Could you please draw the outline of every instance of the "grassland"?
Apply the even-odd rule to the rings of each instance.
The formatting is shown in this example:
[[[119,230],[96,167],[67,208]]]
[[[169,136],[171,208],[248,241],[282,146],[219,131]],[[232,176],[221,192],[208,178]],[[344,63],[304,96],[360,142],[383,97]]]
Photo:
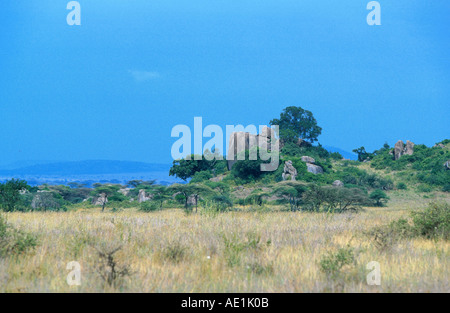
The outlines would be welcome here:
[[[401,240],[393,243],[386,251],[378,249],[368,231],[378,226],[407,215],[410,211],[424,208],[430,200],[449,201],[443,193],[436,193],[433,200],[405,191],[392,192],[390,206],[382,208],[367,208],[362,212],[341,214],[274,212],[234,212],[217,214],[202,212],[187,215],[183,210],[167,210],[151,213],[142,213],[132,208],[117,212],[101,212],[95,209],[56,213],[5,213],[9,224],[38,237],[38,245],[32,252],[14,257],[0,258],[0,292],[450,292],[449,242],[440,240],[436,241],[419,238]],[[343,268],[340,277],[331,278],[321,271],[320,260],[327,254],[348,246],[353,247],[356,262]],[[113,257],[118,267],[128,267],[130,273],[113,285],[108,285],[101,277],[99,251],[107,252],[122,247]],[[369,286],[366,281],[366,264],[372,261],[381,263],[381,286]],[[78,261],[82,267],[81,286],[69,286],[65,280],[70,271],[65,268],[70,261]]]

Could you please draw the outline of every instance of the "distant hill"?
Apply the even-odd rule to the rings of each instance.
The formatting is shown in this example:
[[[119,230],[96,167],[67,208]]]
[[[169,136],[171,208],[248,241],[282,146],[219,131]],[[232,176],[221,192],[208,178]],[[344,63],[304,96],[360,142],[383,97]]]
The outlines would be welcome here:
[[[337,152],[341,154],[345,159],[356,160],[357,160],[357,155],[351,152],[346,151],[336,147],[330,146],[325,146],[324,144],[323,148],[330,152]]]
[[[84,175],[118,174],[125,173],[139,173],[169,171],[171,165],[124,161],[98,160],[86,160],[88,161],[68,162],[61,162],[41,164],[22,167],[14,169],[0,169],[0,176],[21,175],[54,175],[61,176]]]
[[[64,184],[71,182],[82,182],[89,186],[93,183],[97,182],[108,183],[125,183],[130,180],[156,180],[159,184],[168,185],[181,181],[174,177],[169,176],[170,164],[159,164],[125,161],[97,160],[86,160],[88,161],[68,162],[54,162],[48,163],[44,161],[42,164],[37,164],[15,168],[11,168],[11,165],[0,167],[0,181],[4,181],[13,178],[22,179],[26,180],[29,184],[34,186],[46,183],[53,185]],[[18,164],[25,164],[21,162]]]

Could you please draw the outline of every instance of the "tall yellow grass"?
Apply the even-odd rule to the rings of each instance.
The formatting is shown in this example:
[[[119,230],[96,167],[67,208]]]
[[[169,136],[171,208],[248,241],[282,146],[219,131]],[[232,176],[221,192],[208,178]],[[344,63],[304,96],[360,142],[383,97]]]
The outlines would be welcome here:
[[[410,209],[423,204],[415,201],[407,204],[395,200],[390,208],[369,208],[358,214],[289,213],[285,212],[259,213],[237,212],[214,215],[201,213],[187,215],[181,210],[169,210],[152,213],[141,213],[134,209],[125,210],[118,213],[102,213],[97,210],[62,213],[11,213],[7,215],[8,222],[18,228],[38,236],[39,244],[33,253],[12,258],[0,259],[0,292],[449,292],[449,243],[444,241],[433,241],[422,239],[405,240],[395,244],[388,252],[378,251],[366,231],[376,226],[385,224],[406,214]],[[328,279],[320,270],[319,262],[322,256],[347,245],[353,247],[357,253],[357,264],[349,269],[345,280],[335,281]],[[123,247],[116,255],[117,264],[130,266],[132,274],[116,287],[106,286],[96,271],[99,260],[97,249],[112,249],[119,246]],[[239,262],[234,267],[228,264],[229,251],[225,251],[225,238],[243,243],[253,238],[261,238],[257,248],[236,252]],[[78,261],[82,267],[81,286],[69,286],[66,282],[67,271],[66,264],[72,261]],[[381,263],[381,286],[369,286],[366,281],[367,270],[365,265],[372,260]],[[180,253],[181,258],[171,258],[170,249]]]

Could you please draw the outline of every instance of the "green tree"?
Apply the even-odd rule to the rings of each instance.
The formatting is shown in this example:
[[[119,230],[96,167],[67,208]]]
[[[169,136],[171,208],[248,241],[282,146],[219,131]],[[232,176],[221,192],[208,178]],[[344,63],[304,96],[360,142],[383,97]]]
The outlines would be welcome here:
[[[386,194],[386,193],[379,189],[377,189],[371,193],[369,197],[373,200],[375,201],[375,205],[380,207],[384,205],[384,202],[388,202],[386,201],[390,199],[389,198]]]
[[[210,187],[200,184],[175,184],[171,186],[170,185],[169,190],[173,191],[173,192],[182,194],[184,198],[185,207],[186,211],[189,208],[188,203],[188,199],[192,196],[194,197],[196,204],[196,213],[197,211],[198,202],[199,196],[215,195],[214,194],[216,193]]]
[[[8,212],[11,212],[15,210],[17,206],[21,203],[20,191],[24,190],[28,190],[30,187],[25,180],[18,180],[12,179],[0,185],[0,204],[3,209]]]
[[[103,212],[109,199],[113,198],[115,196],[119,199],[121,199],[123,195],[119,194],[118,191],[121,187],[117,185],[102,185],[98,186],[97,184],[97,187],[93,190],[91,194],[94,196],[100,196],[102,208],[102,212]],[[104,195],[104,197],[101,196]]]
[[[163,203],[167,198],[169,198],[168,192],[168,188],[164,186],[160,185],[157,185],[152,188],[150,192],[153,194],[153,199],[154,201],[158,201],[160,204],[160,209],[162,209]]]
[[[262,206],[266,198],[267,198],[271,195],[269,193],[264,191],[261,189],[256,189],[252,191],[252,192],[245,200],[251,203],[257,204],[258,206]]]
[[[131,188],[137,188],[139,186],[153,186],[156,182],[156,180],[145,181],[141,180],[132,180],[128,182],[127,181],[127,186],[129,186]],[[142,189],[144,188],[139,188]]]
[[[175,176],[185,181],[189,178],[193,177],[197,172],[206,171],[211,169],[212,167],[211,161],[206,160],[203,155],[200,160],[195,160],[195,155],[191,155],[184,159],[177,160],[173,161],[173,165],[169,172],[169,176]]]
[[[233,166],[231,171],[234,177],[237,177],[241,179],[246,182],[251,182],[249,181],[255,180],[268,173],[261,171],[261,166],[264,162],[260,159],[259,155],[259,148],[252,148],[253,150],[247,150],[244,152],[240,152],[243,154],[245,153],[243,160],[238,160]],[[254,160],[250,160],[250,152],[254,152],[258,159]]]
[[[276,185],[273,191],[273,194],[286,200],[289,201],[291,211],[297,211],[301,202],[303,193],[307,191],[307,187],[303,183],[295,181],[284,181],[286,182],[281,182]]]
[[[280,134],[279,135],[281,140],[286,143],[289,142],[297,142],[298,138],[301,138],[312,143],[316,142],[322,131],[322,128],[318,126],[316,120],[311,112],[300,107],[290,106],[285,108],[281,114],[279,119],[274,119],[270,121],[270,125],[278,125]]]
[[[356,153],[358,156],[358,161],[362,162],[369,158],[372,155],[366,151],[365,147],[361,147],[357,149],[354,149],[352,152]]]

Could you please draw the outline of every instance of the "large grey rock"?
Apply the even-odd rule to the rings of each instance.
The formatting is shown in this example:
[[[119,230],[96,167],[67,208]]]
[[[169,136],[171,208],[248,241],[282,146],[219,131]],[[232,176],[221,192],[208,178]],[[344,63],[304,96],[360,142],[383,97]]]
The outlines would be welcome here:
[[[394,155],[394,159],[396,160],[400,159],[403,155],[413,155],[414,151],[414,146],[416,145],[412,142],[408,140],[405,145],[403,141],[401,140],[400,140],[395,144],[393,153]]]
[[[448,161],[444,163],[444,167],[448,170],[450,170],[450,160],[446,160]]]
[[[316,162],[314,158],[307,156],[303,156],[302,155],[301,160],[306,163],[315,164],[315,162]]]
[[[197,206],[197,199],[198,197],[194,195],[190,195],[192,196],[189,196],[187,202],[189,206]]]
[[[125,196],[128,196],[131,190],[131,188],[121,188],[118,192]]]
[[[139,189],[138,202],[141,203],[142,203],[150,200],[151,198],[151,197],[146,195],[148,194],[144,191],[146,190],[141,189],[140,191]]]
[[[108,198],[106,194],[104,193],[102,193],[96,197],[93,198],[92,204],[98,206],[103,206],[104,204],[108,203]]]
[[[344,183],[342,181],[338,180],[334,181],[332,184],[332,186],[337,187],[343,187],[344,185]]]
[[[285,162],[284,170],[282,175],[282,179],[285,181],[289,179],[295,181],[298,174],[298,173],[293,164],[291,160],[289,160]]]
[[[227,152],[228,167],[231,171],[232,166],[237,162],[238,158],[238,153],[247,150],[251,150],[252,148],[260,146],[263,150],[270,150],[272,147],[272,139],[276,139],[275,138],[274,130],[266,126],[261,129],[260,135],[251,134],[247,132],[235,132],[231,133],[229,140],[229,144]],[[228,160],[229,157],[232,160]]]
[[[414,151],[415,144],[412,142],[408,140],[406,143],[405,149],[404,151],[404,155],[413,155]]]
[[[307,167],[307,171],[316,175],[319,174],[323,174],[323,168],[317,165],[312,164],[310,163],[306,163]]]

